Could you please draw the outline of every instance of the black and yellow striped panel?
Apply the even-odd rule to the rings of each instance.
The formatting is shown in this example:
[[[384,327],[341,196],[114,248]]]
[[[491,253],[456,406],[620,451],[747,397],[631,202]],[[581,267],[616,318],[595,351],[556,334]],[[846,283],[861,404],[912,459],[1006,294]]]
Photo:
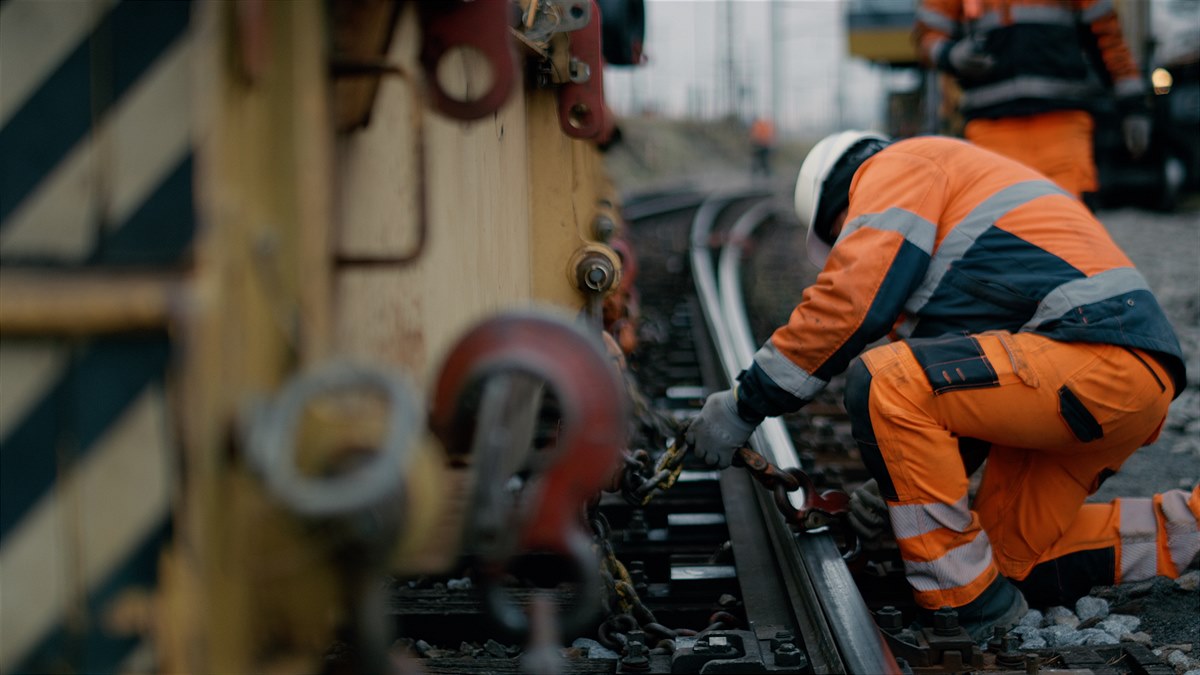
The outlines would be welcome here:
[[[192,122],[189,23],[191,3],[183,0],[55,2],[8,0],[0,5],[0,160],[0,263],[47,265],[137,265],[174,263],[186,254],[195,229],[192,201]]]
[[[0,340],[0,619],[0,672],[113,672],[126,670],[144,640],[112,611],[125,599],[154,590],[161,549],[169,539],[178,450],[165,392],[173,345],[165,329],[100,336],[6,336]],[[0,4],[0,266],[41,270],[144,268],[173,270],[186,260],[194,237],[193,152],[192,4],[186,0],[79,0],[75,1],[3,0]]]

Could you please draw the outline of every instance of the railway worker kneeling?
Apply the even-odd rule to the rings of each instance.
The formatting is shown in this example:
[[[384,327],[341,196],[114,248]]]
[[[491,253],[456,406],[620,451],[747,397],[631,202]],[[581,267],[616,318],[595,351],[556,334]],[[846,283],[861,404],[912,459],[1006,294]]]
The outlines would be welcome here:
[[[1033,169],[957,139],[924,137],[893,142],[872,133],[842,132],[818,142],[800,169],[795,196],[798,218],[808,229],[808,254],[823,269],[792,314],[755,355],[733,389],[712,394],[687,431],[687,440],[707,463],[725,468],[764,417],[795,411],[815,396],[833,376],[846,371],[845,404],[871,480],[854,494],[852,523],[863,535],[876,535],[890,521],[916,602],[925,614],[949,605],[975,639],[990,638],[993,626],[1015,623],[1029,606],[1071,603],[1092,587],[1184,573],[1200,552],[1200,487],[1104,504],[1083,502],[1139,447],[1155,441],[1171,403],[1186,384],[1180,342],[1143,277],[1084,205]],[[963,448],[986,448],[986,466],[973,502],[968,502],[969,463]],[[894,341],[866,349],[889,334]]]

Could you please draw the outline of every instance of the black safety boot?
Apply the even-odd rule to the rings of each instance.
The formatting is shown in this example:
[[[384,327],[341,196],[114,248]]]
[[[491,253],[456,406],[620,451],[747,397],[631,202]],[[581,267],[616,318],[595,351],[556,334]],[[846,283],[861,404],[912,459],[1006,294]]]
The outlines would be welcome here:
[[[1018,589],[1004,577],[998,576],[984,591],[980,596],[963,606],[955,608],[958,616],[958,623],[971,637],[977,643],[982,642],[993,636],[995,626],[1014,626],[1017,622],[1028,610],[1028,605],[1024,597]],[[933,625],[933,612],[926,610],[922,618],[925,625]]]

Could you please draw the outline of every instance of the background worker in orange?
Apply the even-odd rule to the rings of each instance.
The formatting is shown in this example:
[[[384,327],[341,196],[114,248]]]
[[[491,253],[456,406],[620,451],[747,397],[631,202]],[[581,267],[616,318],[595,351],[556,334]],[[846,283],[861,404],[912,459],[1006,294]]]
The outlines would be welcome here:
[[[765,176],[771,176],[770,156],[775,142],[775,129],[771,120],[765,117],[756,117],[752,123],[749,132],[752,157],[752,174],[761,174]]]
[[[922,62],[954,76],[962,90],[959,106],[966,123],[964,134],[969,141],[1034,167],[1077,197],[1097,190],[1097,174],[1093,154],[1093,119],[1089,110],[1106,91],[1097,75],[1109,81],[1121,117],[1125,147],[1136,160],[1149,146],[1151,127],[1145,82],[1123,38],[1112,0],[922,0],[918,8],[914,39]]]
[[[1034,604],[1059,604],[1097,585],[1180,574],[1200,553],[1200,489],[1167,491],[1151,499],[1084,505],[1085,499],[1139,447],[1154,441],[1186,376],[1178,339],[1144,279],[1085,206],[1033,169],[955,138],[921,137],[892,143],[875,133],[845,132],[821,140],[804,160],[796,186],[796,212],[808,231],[809,255],[824,268],[789,318],[758,351],[734,388],[712,394],[686,432],[687,440],[706,462],[724,468],[763,418],[797,410],[824,388],[832,377],[847,370],[845,401],[856,440],[873,479],[852,496],[853,525],[870,537],[890,521],[917,604],[927,613],[947,605],[958,609],[960,622],[975,638],[988,638],[994,625],[1014,623],[1027,608],[1024,592]],[[963,445],[986,449],[987,463],[973,504],[968,501],[969,468],[962,455]],[[866,349],[889,332],[901,340]]]

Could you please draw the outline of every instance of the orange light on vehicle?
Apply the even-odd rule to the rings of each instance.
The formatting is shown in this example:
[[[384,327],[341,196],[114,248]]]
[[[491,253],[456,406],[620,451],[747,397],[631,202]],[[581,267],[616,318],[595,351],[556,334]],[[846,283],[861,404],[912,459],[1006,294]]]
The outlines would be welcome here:
[[[1155,69],[1151,75],[1151,81],[1155,95],[1163,95],[1169,93],[1173,83],[1173,78],[1169,71],[1161,67]]]

